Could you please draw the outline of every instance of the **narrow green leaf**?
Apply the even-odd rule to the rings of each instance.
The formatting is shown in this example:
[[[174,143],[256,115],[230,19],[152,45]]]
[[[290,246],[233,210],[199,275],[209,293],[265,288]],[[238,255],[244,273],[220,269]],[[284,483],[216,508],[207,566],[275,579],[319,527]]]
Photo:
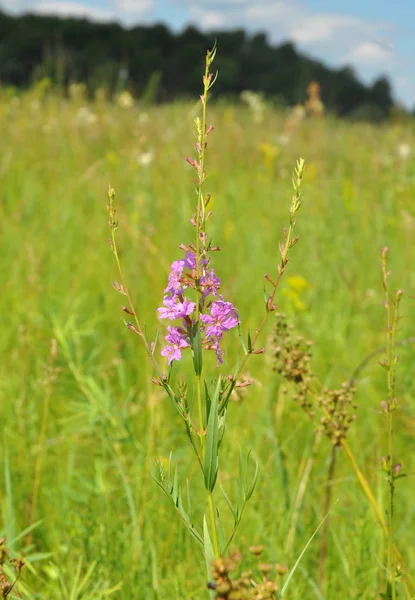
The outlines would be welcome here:
[[[235,521],[237,520],[237,517],[236,510],[233,506],[228,496],[222,486],[220,486],[220,489],[223,496],[230,509]]]
[[[202,346],[200,330],[200,324],[196,323],[192,329],[191,342],[192,347],[193,351],[193,360],[195,373],[198,378],[202,372]]]
[[[84,576],[80,582],[78,587],[77,590],[78,595],[81,595],[82,589],[83,591],[91,578],[96,567],[97,563],[96,561],[93,561],[89,566]]]
[[[219,414],[221,415],[226,409],[229,402],[230,397],[234,389],[237,382],[237,371],[236,369],[235,374],[233,380],[229,383],[228,384],[227,389],[224,391],[223,396],[221,400]],[[238,360],[238,366],[239,364],[239,358]]]
[[[248,489],[246,495],[246,501],[248,501],[251,497],[253,493],[257,483],[258,476],[259,470],[259,466],[258,461],[255,461],[255,471],[252,483],[250,487]],[[249,460],[249,455],[248,458]]]
[[[176,465],[174,477],[173,481],[172,492],[171,491],[172,498],[176,506],[178,506],[178,498],[179,492],[178,473],[177,467]]]
[[[207,421],[210,413],[211,399],[208,386],[206,381],[204,382],[205,390],[205,398],[206,418],[206,423]]]
[[[227,546],[227,543],[224,530],[220,519],[219,511],[217,509],[216,512],[216,516],[217,530],[218,536],[219,552],[221,556]]]
[[[252,341],[250,332],[248,329],[248,352],[251,353],[252,351]]]
[[[211,403],[208,422],[208,426],[206,438],[204,469],[204,476],[205,486],[208,491],[213,491],[216,481],[218,469],[218,401],[221,385],[221,377],[219,377],[217,384]]]
[[[281,590],[280,595],[281,599],[283,597],[285,592],[288,587],[291,580],[295,572],[301,561],[303,556],[314,538],[325,521],[328,517],[331,511],[329,511],[320,523],[312,535],[303,549],[293,567],[288,575],[283,587]]]
[[[245,496],[245,473],[243,457],[241,448],[239,448],[239,473],[237,481],[238,492],[237,509],[237,513],[239,517],[243,508]]]
[[[158,472],[155,467],[150,466],[150,470],[152,478],[168,497],[179,514],[184,524],[190,533],[199,544],[203,547],[203,539],[201,535],[197,530],[191,521],[191,519],[184,509],[182,499],[181,490],[178,481],[177,468],[175,471],[174,481],[173,485],[165,475],[161,464],[157,462]],[[170,472],[170,463],[169,465],[169,474]]]
[[[159,334],[159,330],[160,332],[159,326],[156,331],[156,334],[153,346],[153,349],[154,347],[153,352],[154,352],[155,348],[156,350]],[[151,349],[151,344],[150,347]]]
[[[226,418],[227,414],[226,409],[220,417],[219,415],[218,430],[218,436],[219,434],[218,441],[218,447],[219,447],[223,439],[225,433],[226,427]]]
[[[179,488],[178,498],[177,503],[177,508],[183,520],[188,528],[191,524],[189,517],[184,508],[182,500],[182,495],[181,488]]]
[[[187,498],[188,508],[189,518],[191,521],[192,517],[192,509],[191,496],[189,480],[187,479],[186,478],[187,494]]]
[[[209,581],[211,577],[211,567],[212,563],[215,558],[213,547],[210,537],[205,514],[203,520],[203,532],[204,548],[204,552],[208,577]]]
[[[172,460],[172,450],[169,455],[169,457],[167,469],[167,478],[169,481],[171,476]],[[163,472],[164,474],[164,471],[162,463],[160,462],[161,469]]]
[[[43,522],[43,520],[39,520],[29,526],[22,531],[11,540],[9,542],[9,548],[11,545],[15,546],[17,541],[27,536],[29,532],[33,531],[36,528]],[[25,559],[27,558],[26,556]]]
[[[264,294],[264,298],[265,306],[268,313],[268,306],[269,296],[266,290],[265,285],[263,290]]]
[[[243,348],[244,354],[248,354],[247,349],[244,342],[242,332],[240,325],[240,323],[238,323],[238,333],[240,340],[242,348]],[[236,372],[237,372],[239,368],[239,364],[237,368],[236,367]]]
[[[234,381],[236,381],[237,377],[238,372],[239,374],[240,364],[240,359],[239,352],[237,356],[237,357],[234,371],[233,376]],[[246,347],[245,349],[245,354],[246,352]]]

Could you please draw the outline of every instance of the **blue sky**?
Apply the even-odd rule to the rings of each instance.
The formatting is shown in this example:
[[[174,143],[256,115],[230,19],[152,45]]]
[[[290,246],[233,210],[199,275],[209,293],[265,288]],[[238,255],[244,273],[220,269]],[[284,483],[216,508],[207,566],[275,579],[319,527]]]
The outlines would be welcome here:
[[[251,32],[266,31],[274,44],[289,39],[293,40],[298,48],[332,66],[352,65],[362,80],[369,82],[381,74],[386,74],[392,83],[396,99],[410,107],[415,105],[415,0],[82,0],[0,0],[0,7],[7,12],[20,13],[28,10],[42,14],[83,15],[99,21],[117,20],[126,25],[141,23],[163,22],[178,31],[191,22],[204,30],[213,29],[241,27]]]

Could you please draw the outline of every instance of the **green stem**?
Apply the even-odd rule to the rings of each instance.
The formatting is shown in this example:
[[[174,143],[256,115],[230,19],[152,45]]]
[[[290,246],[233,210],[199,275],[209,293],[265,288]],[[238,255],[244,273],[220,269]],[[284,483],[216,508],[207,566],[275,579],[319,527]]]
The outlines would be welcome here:
[[[215,515],[215,510],[211,491],[208,495],[209,509],[211,525],[212,533],[213,551],[214,549],[215,558],[219,558],[219,550],[217,530]]]
[[[388,539],[388,549],[387,564],[389,576],[390,590],[390,599],[396,600],[396,571],[394,547],[394,507],[395,473],[393,439],[393,412],[396,406],[396,402],[394,397],[395,385],[396,355],[396,332],[398,320],[398,308],[400,299],[403,292],[399,290],[396,294],[394,311],[392,319],[391,305],[387,280],[389,274],[387,270],[387,257],[388,249],[385,247],[382,252],[382,263],[383,285],[385,296],[385,306],[387,319],[385,347],[386,345],[386,353],[385,366],[387,370],[387,385],[388,389],[387,412],[387,436],[388,440],[387,445],[387,459],[386,467],[388,476],[389,492],[388,512],[387,517]]]
[[[36,518],[37,507],[41,477],[42,466],[44,455],[49,411],[50,401],[55,375],[53,370],[53,366],[56,360],[57,352],[56,340],[54,338],[52,341],[49,365],[46,374],[46,388],[44,398],[41,426],[40,429],[38,451],[36,462],[29,520],[29,525],[33,525]],[[32,531],[30,531],[26,540],[28,545],[30,545],[32,537]]]
[[[130,311],[135,320],[137,333],[141,337],[148,355],[153,365],[162,385],[163,385],[170,397],[171,394],[163,378],[161,370],[156,360],[151,346],[148,342],[141,327],[129,290],[125,280],[123,271],[117,248],[116,239],[116,234],[117,224],[115,220],[115,209],[114,205],[115,193],[114,189],[110,188],[108,192],[109,198],[109,211],[111,235],[111,246],[116,262],[124,293],[127,297]]]
[[[318,573],[318,584],[321,591],[322,589],[325,576],[325,569],[327,554],[327,542],[329,521],[327,517],[323,525],[321,540]],[[324,514],[328,515],[330,511],[333,481],[336,461],[336,446],[332,445],[329,468],[328,470],[325,494],[325,499]]]
[[[387,527],[382,513],[378,505],[370,487],[365,477],[362,472],[358,466],[356,461],[346,441],[342,438],[341,443],[342,447],[346,454],[350,462],[355,473],[359,483],[374,511],[380,525],[385,534],[388,535]]]
[[[290,210],[290,223],[285,235],[284,245],[281,249],[281,258],[278,269],[278,274],[276,279],[272,286],[272,290],[268,299],[265,313],[252,339],[251,346],[254,351],[255,345],[267,321],[270,312],[275,311],[274,304],[275,298],[280,282],[282,276],[286,269],[288,262],[288,253],[294,242],[293,235],[295,227],[295,215],[302,203],[300,191],[304,173],[305,166],[304,161],[300,159],[294,172],[294,193],[292,199]],[[233,388],[240,376],[252,352],[246,352],[242,359],[238,370],[234,378]]]
[[[207,136],[206,131],[207,99],[210,81],[209,69],[211,62],[211,53],[208,52],[205,65],[205,71],[203,79],[202,112],[201,126],[197,126],[198,154],[198,166],[197,171],[198,175],[197,186],[196,235],[196,293],[196,303],[195,318],[196,324],[199,324],[200,316],[200,306],[203,291],[200,286],[202,253],[205,251],[201,246],[201,235],[205,230],[205,207],[203,195],[203,182],[205,178],[205,158],[206,140]],[[202,459],[204,459],[204,418],[202,400],[202,381],[201,374],[197,374],[197,398],[199,417],[199,430]]]
[[[201,464],[202,466],[205,456],[205,448],[204,439],[205,441],[204,430],[203,408],[202,401],[202,391],[201,389],[202,385],[201,376],[197,376],[197,383],[196,381],[197,389],[197,398],[199,417],[199,427],[200,431],[199,433],[200,437],[201,457]]]
[[[346,441],[343,439],[341,443],[342,447],[352,466],[352,467],[356,474],[359,483],[374,511],[378,521],[386,537],[388,537],[388,527],[382,513],[371,490],[368,482],[359,467]],[[415,593],[415,580],[408,569],[404,559],[395,543],[393,543],[393,551],[396,559],[400,565],[402,571],[407,578],[411,586],[414,593]],[[413,600],[413,596],[406,593],[407,600]]]
[[[207,96],[209,87],[209,60],[207,59],[203,81],[204,85],[202,100],[202,117],[200,131],[198,137],[199,148],[198,153],[199,164],[198,171],[198,183],[197,185],[198,191],[196,221],[196,290],[199,296],[201,295],[200,283],[201,267],[200,232],[204,227],[204,202],[202,185],[205,177],[205,173],[204,169],[205,163],[206,133]],[[196,322],[199,322],[200,308],[199,301],[196,302]]]

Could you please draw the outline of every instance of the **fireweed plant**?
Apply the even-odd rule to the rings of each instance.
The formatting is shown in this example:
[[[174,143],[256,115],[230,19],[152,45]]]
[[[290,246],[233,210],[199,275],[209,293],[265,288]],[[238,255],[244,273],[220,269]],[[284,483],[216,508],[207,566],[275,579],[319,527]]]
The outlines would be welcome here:
[[[208,139],[214,128],[207,124],[207,108],[208,94],[216,79],[210,71],[216,50],[207,51],[201,103],[201,117],[195,118],[196,158],[185,157],[196,173],[194,180],[197,199],[195,210],[190,222],[194,229],[193,242],[179,245],[183,254],[172,263],[163,299],[156,313],[161,324],[167,323],[167,332],[160,350],[157,337],[153,340],[148,339],[136,313],[130,293],[124,278],[116,243],[117,226],[114,190],[110,188],[108,206],[111,235],[109,243],[117,263],[120,280],[113,283],[115,290],[127,298],[128,304],[122,310],[133,317],[134,322],[126,322],[126,326],[141,338],[155,371],[154,384],[163,388],[172,401],[184,423],[188,439],[195,455],[203,477],[206,499],[206,509],[201,527],[194,524],[191,506],[191,493],[188,480],[186,492],[187,500],[185,509],[177,467],[172,475],[171,460],[166,469],[159,460],[152,469],[153,478],[169,498],[189,532],[202,548],[210,578],[212,561],[225,555],[240,522],[247,502],[254,491],[258,472],[258,465],[254,467],[251,480],[247,476],[249,456],[244,457],[240,451],[237,500],[234,504],[224,489],[217,485],[219,468],[219,451],[224,435],[230,397],[235,388],[248,386],[250,381],[243,378],[244,369],[250,357],[265,352],[258,345],[259,338],[270,313],[276,310],[274,301],[279,283],[288,263],[288,253],[298,240],[294,235],[295,216],[302,203],[300,191],[305,165],[300,158],[294,171],[289,227],[284,230],[283,240],[280,244],[280,258],[275,279],[266,274],[265,278],[269,287],[265,291],[265,313],[253,336],[249,334],[245,344],[240,327],[240,316],[237,307],[220,292],[220,280],[212,264],[212,255],[221,249],[213,245],[206,228],[213,214],[209,209],[210,194],[205,193],[206,170],[205,161]],[[212,379],[204,374],[204,359],[209,354],[215,354],[217,368],[224,364],[223,338],[232,330],[238,330],[242,350],[241,355],[231,373],[224,374],[218,369]],[[191,353],[193,360],[193,381],[189,382],[183,377],[176,378],[177,386],[175,390],[172,374],[185,353]],[[214,497],[218,487],[230,511],[231,519],[225,531]],[[167,374],[159,363],[160,355],[167,359]],[[189,398],[189,389],[194,390],[193,397]]]

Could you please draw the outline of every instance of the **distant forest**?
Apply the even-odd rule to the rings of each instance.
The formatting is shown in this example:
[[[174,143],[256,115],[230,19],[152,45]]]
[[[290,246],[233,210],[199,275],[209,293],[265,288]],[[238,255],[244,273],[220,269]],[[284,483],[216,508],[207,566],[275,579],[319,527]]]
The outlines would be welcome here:
[[[201,32],[192,26],[177,34],[170,31],[165,25],[137,26],[127,29],[116,23],[100,24],[85,19],[39,16],[29,14],[17,17],[0,12],[0,84],[24,88],[43,77],[50,77],[55,84],[63,86],[72,81],[86,83],[90,91],[104,86],[114,93],[122,84],[139,97],[151,88],[155,100],[161,102],[198,95],[205,52],[217,40],[218,52],[215,64],[220,76],[215,87],[215,96],[236,97],[244,90],[260,92],[268,99],[282,105],[292,105],[305,100],[307,84],[314,80],[321,85],[322,99],[328,111],[343,116],[365,114],[377,120],[386,117],[393,103],[391,87],[386,77],[380,77],[369,87],[358,80],[352,68],[332,69],[313,59],[298,52],[293,44],[288,42],[273,46],[263,33],[248,35],[244,30]]]

